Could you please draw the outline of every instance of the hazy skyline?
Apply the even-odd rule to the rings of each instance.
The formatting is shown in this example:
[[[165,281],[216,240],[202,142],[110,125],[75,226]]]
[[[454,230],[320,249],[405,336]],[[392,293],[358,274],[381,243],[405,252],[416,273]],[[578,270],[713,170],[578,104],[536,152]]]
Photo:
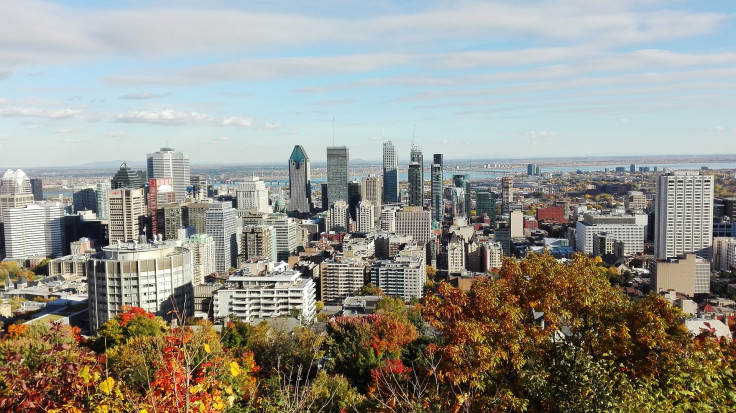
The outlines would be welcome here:
[[[99,160],[125,159],[139,161],[166,144],[189,154],[192,164],[287,162],[294,144],[302,144],[314,162],[325,161],[325,147],[332,145],[334,117],[337,145],[349,145],[352,158],[380,159],[383,138],[395,142],[400,163],[406,163],[415,124],[414,142],[427,153],[442,152],[449,158],[525,158],[557,156],[733,153],[736,130],[734,120],[736,77],[736,5],[729,2],[643,1],[463,2],[294,2],[278,1],[234,2],[196,1],[54,2],[10,0],[0,7],[0,166],[76,165]]]

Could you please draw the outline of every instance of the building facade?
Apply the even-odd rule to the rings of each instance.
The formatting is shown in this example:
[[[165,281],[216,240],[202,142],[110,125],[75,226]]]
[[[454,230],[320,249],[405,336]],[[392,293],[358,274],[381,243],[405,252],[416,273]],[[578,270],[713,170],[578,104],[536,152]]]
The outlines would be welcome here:
[[[204,284],[206,277],[216,272],[215,265],[215,245],[213,237],[207,234],[195,234],[186,239],[184,246],[191,251],[192,261],[192,282],[194,286]]]
[[[710,175],[700,175],[694,172],[679,171],[659,176],[656,185],[655,243],[654,247],[655,257],[661,259],[675,257],[687,253],[694,253],[701,258],[709,259],[712,242],[713,210],[714,176]]]
[[[126,242],[138,240],[138,236],[142,233],[145,226],[146,218],[146,209],[145,198],[143,189],[120,188],[108,190],[109,214],[109,224],[108,231],[110,244],[112,245],[118,241]]]
[[[322,208],[327,208],[335,202],[340,200],[348,202],[349,161],[349,149],[345,146],[338,147],[327,147],[327,205]]]

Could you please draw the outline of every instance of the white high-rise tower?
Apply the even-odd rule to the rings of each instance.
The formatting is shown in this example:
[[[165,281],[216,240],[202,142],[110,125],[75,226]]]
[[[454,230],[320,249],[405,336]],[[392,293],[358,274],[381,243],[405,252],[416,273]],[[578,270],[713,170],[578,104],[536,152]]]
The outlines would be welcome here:
[[[181,152],[176,152],[174,148],[164,147],[157,152],[147,155],[147,179],[172,178],[173,186],[176,196],[176,202],[182,202],[187,195],[187,187],[191,185],[190,180],[190,174],[189,155]]]

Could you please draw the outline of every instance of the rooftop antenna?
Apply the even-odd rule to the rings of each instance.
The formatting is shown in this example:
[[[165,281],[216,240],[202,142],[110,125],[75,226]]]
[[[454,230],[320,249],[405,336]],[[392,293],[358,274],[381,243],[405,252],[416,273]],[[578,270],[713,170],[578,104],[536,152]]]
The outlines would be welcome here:
[[[333,116],[333,123],[332,121],[333,125],[332,125],[333,127],[333,146],[335,146],[335,119]]]
[[[414,140],[415,134],[416,124],[414,124],[413,127],[412,137],[411,144],[412,150],[414,147]]]

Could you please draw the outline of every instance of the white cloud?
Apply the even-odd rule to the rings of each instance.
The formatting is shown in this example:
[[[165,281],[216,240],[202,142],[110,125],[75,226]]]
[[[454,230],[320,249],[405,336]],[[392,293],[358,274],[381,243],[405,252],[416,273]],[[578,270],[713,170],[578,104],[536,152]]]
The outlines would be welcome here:
[[[628,123],[630,122],[629,119],[625,118],[621,118],[620,120],[619,118],[620,123]]]
[[[222,144],[227,143],[230,139],[230,138],[225,136],[221,136],[214,139],[209,143],[214,144]]]
[[[70,108],[62,109],[52,109],[33,107],[8,107],[4,108],[0,108],[0,116],[7,117],[33,117],[51,119],[82,118],[85,112],[83,109],[74,109]]]
[[[724,131],[725,129],[724,127],[720,126],[715,126],[708,129],[711,131],[717,132],[719,133]]]
[[[140,92],[138,93],[131,93],[122,95],[118,97],[118,99],[125,100],[141,100],[154,99],[158,98],[167,97],[171,95],[170,93],[165,93],[161,94],[149,92]]]
[[[281,127],[281,124],[279,123],[265,123],[263,127],[265,129],[277,129]]]
[[[211,116],[206,114],[190,111],[177,111],[170,109],[165,109],[161,110],[130,111],[125,113],[118,114],[114,117],[116,122],[131,123],[145,123],[163,125],[182,125],[198,123],[210,123],[215,119]]]
[[[544,142],[548,142],[552,140],[557,137],[557,133],[550,131],[537,131],[531,130],[523,133],[523,135],[529,138],[536,143]]]
[[[54,135],[55,134],[71,134],[76,133],[76,130],[69,128],[60,128],[53,130]]]
[[[253,126],[253,120],[239,116],[234,116],[230,117],[222,118],[221,124],[224,126],[236,126],[249,127]]]
[[[123,138],[127,137],[127,133],[123,131],[112,131],[108,133],[109,138],[110,137],[117,138]]]

